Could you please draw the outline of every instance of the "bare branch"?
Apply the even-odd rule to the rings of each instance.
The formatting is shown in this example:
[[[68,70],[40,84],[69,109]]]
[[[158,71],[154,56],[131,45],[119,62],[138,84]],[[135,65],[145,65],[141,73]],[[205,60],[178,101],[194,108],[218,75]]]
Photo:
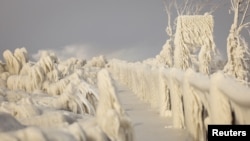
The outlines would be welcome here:
[[[248,22],[243,24],[240,26],[245,27],[250,26],[250,22]]]
[[[235,10],[235,5],[236,1],[235,0],[231,0],[232,11],[233,10]]]
[[[173,35],[172,31],[171,20],[171,10],[174,3],[174,1],[171,1],[168,6],[165,0],[163,0],[164,5],[168,19],[168,22],[167,31],[166,31],[169,36],[171,37]]]
[[[248,0],[246,4],[246,7],[244,7],[244,11],[240,24],[241,25],[245,22],[246,16],[246,14],[248,10],[250,2],[250,0]]]
[[[178,15],[196,15],[201,14],[202,10],[204,10],[206,8],[210,8],[210,12],[209,10],[208,13],[212,13],[222,5],[224,1],[215,2],[217,3],[215,5],[214,2],[216,1],[206,0],[185,0],[181,1],[175,0],[175,7],[177,11]]]
[[[209,13],[210,14],[214,13],[218,8],[226,5],[226,2],[225,1],[221,1],[219,2],[215,4],[213,4],[215,3],[211,4],[211,7]]]
[[[199,1],[198,3],[197,1],[195,5],[194,3],[192,4],[196,6],[194,6],[195,11],[193,11],[194,15],[195,13],[196,15],[201,13],[202,9],[204,9],[205,6],[208,5],[208,1]]]
[[[239,15],[239,10],[240,0],[231,0],[232,7],[231,5],[232,9],[233,12],[234,10],[234,18],[233,22],[234,28],[237,28],[238,27]]]
[[[184,6],[182,8],[181,14],[182,16],[185,12],[186,14],[186,9],[189,8],[188,2],[189,4],[189,0],[185,0]]]
[[[177,0],[175,0],[174,5],[178,15],[181,15],[179,7],[177,3]]]
[[[239,34],[240,31],[241,32],[242,29],[247,27],[250,26],[250,22],[243,24],[239,26],[237,30]]]

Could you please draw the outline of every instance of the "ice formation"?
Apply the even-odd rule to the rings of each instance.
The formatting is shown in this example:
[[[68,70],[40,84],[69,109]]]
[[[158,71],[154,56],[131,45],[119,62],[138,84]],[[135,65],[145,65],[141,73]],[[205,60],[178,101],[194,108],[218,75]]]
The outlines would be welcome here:
[[[227,40],[227,52],[228,58],[227,63],[224,68],[224,72],[225,72],[229,75],[236,78],[243,83],[246,84],[249,82],[249,77],[250,79],[249,72],[250,67],[249,65],[250,57],[249,48],[247,43],[244,38],[241,34],[241,31],[245,28],[246,28],[250,25],[250,21],[246,19],[248,18],[247,17],[246,13],[249,12],[249,7],[250,1],[248,0],[243,1],[239,0],[234,0],[232,1],[231,2],[232,6],[232,10],[234,13],[234,20],[231,26],[231,27]]]
[[[160,54],[156,56],[156,60],[157,60],[159,64],[162,64],[168,67],[172,67],[173,65],[173,56],[172,58],[173,50],[173,46],[171,44],[172,41],[171,40],[167,40],[162,49],[160,53],[158,53]]]
[[[104,68],[106,64],[106,60],[103,56],[95,58],[85,65],[86,61],[73,58],[62,61],[59,60],[54,53],[48,52],[43,52],[37,62],[31,62],[28,58],[28,53],[25,48],[19,48],[14,51],[14,56],[11,51],[7,50],[3,53],[5,62],[0,64],[0,123],[0,136],[1,140],[12,141],[16,140],[25,141],[41,140],[42,141],[60,140],[67,141],[106,141],[110,140],[115,141],[133,141],[133,130],[129,118],[121,106],[116,96],[116,90],[110,75]]]
[[[122,108],[117,96],[116,95],[116,90],[114,86],[114,83],[110,76],[108,71],[106,70],[101,70],[98,74],[98,85],[100,92],[100,96],[99,105],[97,109],[97,122],[103,130],[111,139],[111,140],[124,141],[133,141],[133,130],[132,125],[128,117],[125,112]]]
[[[213,56],[216,54],[215,48],[215,44],[213,38],[213,26],[214,24],[212,15],[182,15],[177,17],[177,24],[174,42],[175,46],[174,57],[174,61],[175,67],[185,70],[188,68],[192,68],[192,64],[190,54],[194,51],[198,49],[200,49],[198,57],[199,67],[199,71],[205,74],[207,74],[211,73],[211,64]]]

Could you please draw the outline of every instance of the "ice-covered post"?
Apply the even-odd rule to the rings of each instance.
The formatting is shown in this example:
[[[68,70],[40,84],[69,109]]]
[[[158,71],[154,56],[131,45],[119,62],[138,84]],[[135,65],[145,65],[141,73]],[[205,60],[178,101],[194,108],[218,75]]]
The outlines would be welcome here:
[[[232,124],[232,112],[229,100],[221,91],[218,86],[221,84],[221,80],[225,78],[224,77],[223,73],[219,72],[214,74],[213,74],[211,78],[210,91],[210,99],[209,97],[210,105],[210,116],[208,125],[209,124]]]
[[[184,75],[184,72],[179,69],[174,68],[173,67],[167,75],[169,76],[167,76],[169,80],[167,81],[170,81],[170,86],[169,84],[170,90],[170,96],[171,106],[173,122],[173,127],[178,128],[184,128],[185,126],[184,116],[183,101],[183,97],[182,99],[183,94],[182,83],[182,79]]]
[[[245,83],[249,81],[249,72],[250,66],[249,68],[250,53],[249,55],[247,44],[244,38],[242,37],[240,32],[245,28],[249,27],[250,25],[250,20],[247,21],[247,17],[250,16],[249,13],[250,12],[249,8],[250,0],[231,0],[232,9],[231,7],[231,9],[234,13],[234,20],[229,33],[227,40],[227,51],[228,59],[227,63],[224,68],[224,72],[231,76],[232,76],[241,81]]]
[[[205,138],[206,134],[203,116],[203,107],[202,98],[200,98],[199,92],[198,92],[196,87],[192,85],[194,83],[189,81],[196,81],[200,82],[202,81],[206,82],[208,79],[208,77],[205,77],[200,74],[199,73],[198,77],[192,69],[188,69],[185,73],[184,75],[183,82],[183,102],[184,107],[185,123],[186,127],[191,135],[195,141],[205,141]],[[202,93],[202,96],[204,96],[206,92],[203,88],[204,93]],[[203,83],[198,83],[201,84]]]

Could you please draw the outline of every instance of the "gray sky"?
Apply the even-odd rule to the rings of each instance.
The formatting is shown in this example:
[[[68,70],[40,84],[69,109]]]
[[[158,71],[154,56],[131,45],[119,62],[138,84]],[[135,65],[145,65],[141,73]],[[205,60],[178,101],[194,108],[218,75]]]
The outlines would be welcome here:
[[[90,58],[102,54],[108,57],[114,57],[129,60],[140,60],[153,57],[160,52],[167,38],[165,31],[167,20],[162,0],[0,0],[0,53],[9,48],[12,52],[16,48],[25,46],[30,54],[34,54],[41,50],[46,50],[48,49],[56,51],[59,55],[64,57],[73,56],[84,58]],[[215,38],[216,44],[222,53],[226,51],[226,38],[232,19],[228,14],[228,9],[229,5],[227,5],[217,11],[214,16],[215,20]]]

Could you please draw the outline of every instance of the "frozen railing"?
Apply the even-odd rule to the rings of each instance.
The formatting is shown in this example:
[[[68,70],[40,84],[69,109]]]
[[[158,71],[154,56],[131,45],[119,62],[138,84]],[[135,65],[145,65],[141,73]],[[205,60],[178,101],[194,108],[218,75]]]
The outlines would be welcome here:
[[[174,68],[154,67],[140,63],[129,63],[118,60],[114,60],[109,63],[110,70],[119,81],[127,86],[141,99],[151,104],[151,106],[159,111],[160,115],[165,117],[172,116],[173,122],[173,126],[176,128],[186,128],[194,139],[195,140],[206,140],[207,124],[250,124],[250,88],[241,84],[232,78],[225,76],[221,71],[209,76],[198,73],[190,69],[184,71]]]

